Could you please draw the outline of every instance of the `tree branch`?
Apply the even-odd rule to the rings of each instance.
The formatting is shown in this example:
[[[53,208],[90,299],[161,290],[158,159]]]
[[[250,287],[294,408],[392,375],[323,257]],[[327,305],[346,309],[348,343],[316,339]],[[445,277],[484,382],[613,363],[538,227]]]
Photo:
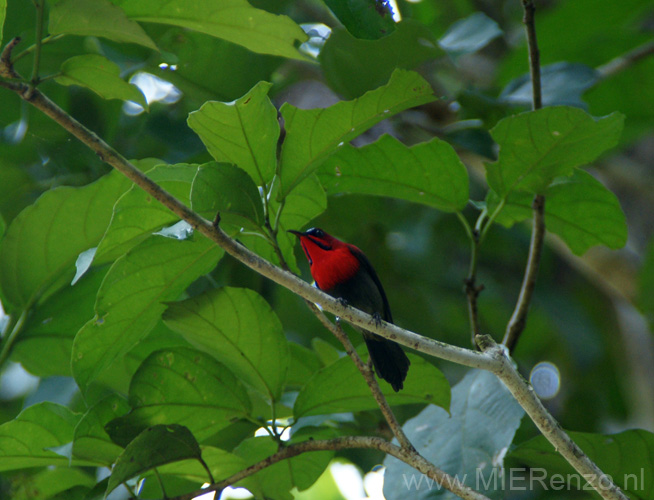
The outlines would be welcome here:
[[[218,483],[213,484],[206,488],[175,497],[169,500],[189,500],[212,491],[220,491],[226,487],[234,484],[274,464],[310,451],[340,450],[358,448],[379,450],[409,464],[459,497],[468,500],[489,500],[487,497],[471,489],[463,484],[455,477],[451,476],[434,466],[418,454],[399,447],[377,437],[349,436],[325,440],[311,440],[283,447],[280,451]]]
[[[95,152],[104,161],[123,174],[198,231],[222,247],[225,251],[250,268],[309,301],[320,304],[323,308],[344,320],[386,338],[429,355],[466,366],[488,370],[494,373],[504,381],[519,402],[535,422],[549,422],[553,424],[538,426],[545,436],[573,466],[578,472],[586,477],[601,471],[579,450],[542,405],[529,386],[516,372],[515,376],[510,373],[513,368],[508,358],[500,357],[494,352],[479,352],[450,345],[425,337],[385,322],[376,323],[370,315],[346,305],[287,272],[273,265],[228,236],[218,227],[191,210],[140,171],[100,138],[60,108],[37,89],[32,92],[26,83],[0,80],[0,86],[13,91],[59,124]],[[599,494],[607,500],[627,499],[608,478],[600,474],[601,484],[593,483]],[[381,449],[395,456],[398,448],[387,443]],[[430,464],[423,459],[417,468],[423,473]],[[0,75],[5,68],[0,67]]]
[[[532,88],[533,109],[540,109],[542,106],[542,98],[540,68],[540,55],[537,40],[535,24],[535,7],[534,0],[522,0],[524,10],[523,23],[524,23],[527,37],[529,56],[529,63]]]
[[[623,71],[642,59],[646,57],[654,54],[654,41],[650,41],[625,53],[598,67],[596,69],[602,79],[605,79]]]
[[[546,409],[531,387],[523,378],[517,370],[512,360],[507,354],[505,347],[495,343],[489,335],[480,335],[476,338],[482,351],[494,357],[498,364],[493,371],[504,384],[541,432],[554,447],[593,488],[605,499],[612,499],[629,500],[624,494],[580,448],[563,430],[560,425]]]
[[[542,195],[537,195],[532,203],[533,213],[533,224],[527,264],[520,292],[516,306],[508,324],[502,343],[506,346],[510,353],[512,353],[525,327],[528,311],[536,282],[544,240],[545,232],[544,213],[545,203],[545,199]]]
[[[365,364],[360,357],[346,334],[341,327],[330,322],[314,303],[306,301],[308,306],[314,313],[321,323],[341,342],[344,347],[346,352],[363,376],[371,391],[373,396],[379,407],[391,430],[402,448],[413,452],[417,452],[402,429],[384,395],[369,365]]]

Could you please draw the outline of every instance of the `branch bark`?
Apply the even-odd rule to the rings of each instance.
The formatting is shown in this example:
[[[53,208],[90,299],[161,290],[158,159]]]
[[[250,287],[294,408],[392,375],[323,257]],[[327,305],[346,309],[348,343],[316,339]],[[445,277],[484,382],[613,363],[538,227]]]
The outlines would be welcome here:
[[[395,457],[411,465],[416,469],[461,498],[468,500],[489,500],[487,497],[465,486],[455,477],[450,476],[434,466],[417,453],[398,447],[378,437],[348,436],[325,440],[306,441],[284,447],[278,452],[222,481],[213,484],[206,488],[175,497],[169,500],[189,500],[212,491],[219,491],[276,463],[310,451],[340,450],[357,448],[378,450]]]
[[[627,498],[574,443],[542,405],[531,388],[515,370],[506,355],[499,356],[496,349],[478,352],[446,344],[417,334],[385,322],[376,323],[370,315],[349,306],[344,306],[337,300],[258,256],[231,238],[218,227],[191,210],[141,172],[94,133],[89,130],[36,89],[31,89],[26,83],[0,80],[0,86],[13,91],[59,124],[92,150],[104,161],[119,171],[198,231],[222,247],[225,251],[250,268],[309,301],[320,304],[325,310],[337,315],[343,320],[423,353],[462,365],[491,371],[501,378],[545,436],[576,470],[586,478],[597,476],[597,481],[589,481],[603,498],[610,500]],[[433,466],[423,458],[419,465],[410,464],[422,472]],[[399,452],[387,443],[382,450],[394,455]],[[400,457],[409,452],[398,447],[401,452]]]

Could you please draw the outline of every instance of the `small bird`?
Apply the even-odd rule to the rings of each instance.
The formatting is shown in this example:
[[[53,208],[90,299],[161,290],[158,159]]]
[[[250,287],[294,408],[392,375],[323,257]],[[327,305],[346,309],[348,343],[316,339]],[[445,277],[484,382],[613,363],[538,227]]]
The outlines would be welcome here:
[[[289,230],[298,237],[310,266],[311,273],[319,289],[336,298],[343,299],[347,304],[388,322],[393,322],[389,304],[381,283],[371,263],[359,248],[341,241],[318,228],[312,228],[304,232]],[[398,344],[361,328],[356,327],[362,333],[377,375],[388,382],[396,392],[403,388],[403,383],[407,375],[410,362],[403,350]]]

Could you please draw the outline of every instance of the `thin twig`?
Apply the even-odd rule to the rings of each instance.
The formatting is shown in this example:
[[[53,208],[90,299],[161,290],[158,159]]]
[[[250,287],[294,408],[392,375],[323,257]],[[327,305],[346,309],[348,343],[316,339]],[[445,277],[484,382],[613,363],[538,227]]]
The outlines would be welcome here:
[[[280,451],[224,480],[199,490],[175,497],[169,500],[191,500],[196,497],[214,491],[219,491],[244,479],[274,464],[307,452],[316,451],[353,449],[376,449],[408,463],[425,475],[461,498],[469,500],[488,500],[488,498],[464,485],[455,477],[451,476],[434,466],[417,453],[408,451],[377,437],[347,436],[326,440],[310,440],[284,447]]]
[[[533,109],[540,109],[542,106],[542,96],[540,70],[540,55],[537,40],[535,24],[535,7],[534,0],[522,0],[524,10],[523,23],[524,23],[527,37],[529,56],[529,61],[532,89]]]
[[[637,62],[646,57],[654,54],[654,41],[650,41],[623,54],[596,68],[597,71],[602,79],[604,79],[614,75],[630,67]]]
[[[510,353],[512,353],[526,325],[527,316],[536,282],[542,251],[545,233],[544,213],[545,207],[545,199],[542,195],[537,195],[532,203],[533,213],[533,220],[532,231],[527,263],[523,280],[518,299],[513,313],[508,323],[502,343],[506,346]]]
[[[344,347],[346,352],[365,379],[379,407],[391,430],[402,448],[416,452],[414,447],[402,429],[384,395],[369,365],[365,364],[361,359],[347,335],[339,325],[335,325],[331,322],[326,317],[315,304],[307,301],[308,306],[320,321],[341,343]]]
[[[30,80],[30,84],[32,91],[39,83],[39,73],[41,50],[41,43],[43,34],[44,16],[44,9],[43,0],[34,0],[34,3],[36,11],[36,22],[35,45],[33,60],[32,75]]]
[[[150,179],[105,142],[60,108],[37,89],[28,96],[29,86],[24,83],[0,80],[0,86],[13,91],[59,124],[97,154],[101,159],[126,176],[146,192],[242,263],[267,278],[312,302],[320,304],[325,310],[339,316],[343,320],[423,353],[466,366],[488,370],[501,377],[506,370],[503,362],[492,355],[450,345],[417,334],[383,321],[377,324],[370,315],[346,305],[258,256],[231,238],[220,229],[190,209]],[[530,394],[537,401],[519,400],[532,419],[554,420],[539,402],[530,387],[519,376],[511,378],[505,375],[502,379],[513,394]],[[558,448],[562,455],[582,474],[594,474],[599,469],[589,466],[589,459],[576,448],[564,449]],[[570,437],[557,425],[539,427],[549,442],[571,443]],[[626,499],[606,477],[602,475],[604,487],[595,488],[605,500]],[[401,448],[387,443],[382,451],[404,453]],[[425,467],[434,467],[423,459],[424,463],[412,465],[422,472],[427,474]],[[529,409],[523,405],[530,405]]]

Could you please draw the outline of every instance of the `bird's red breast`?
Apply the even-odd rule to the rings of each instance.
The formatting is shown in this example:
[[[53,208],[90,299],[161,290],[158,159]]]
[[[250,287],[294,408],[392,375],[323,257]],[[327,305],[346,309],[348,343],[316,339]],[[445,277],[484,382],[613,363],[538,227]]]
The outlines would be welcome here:
[[[359,269],[360,265],[359,261],[353,252],[359,251],[356,247],[342,242],[334,238],[328,242],[318,242],[309,236],[301,237],[301,244],[306,256],[310,263],[310,269],[312,276],[321,290],[328,291],[338,284],[344,283],[353,277]]]

